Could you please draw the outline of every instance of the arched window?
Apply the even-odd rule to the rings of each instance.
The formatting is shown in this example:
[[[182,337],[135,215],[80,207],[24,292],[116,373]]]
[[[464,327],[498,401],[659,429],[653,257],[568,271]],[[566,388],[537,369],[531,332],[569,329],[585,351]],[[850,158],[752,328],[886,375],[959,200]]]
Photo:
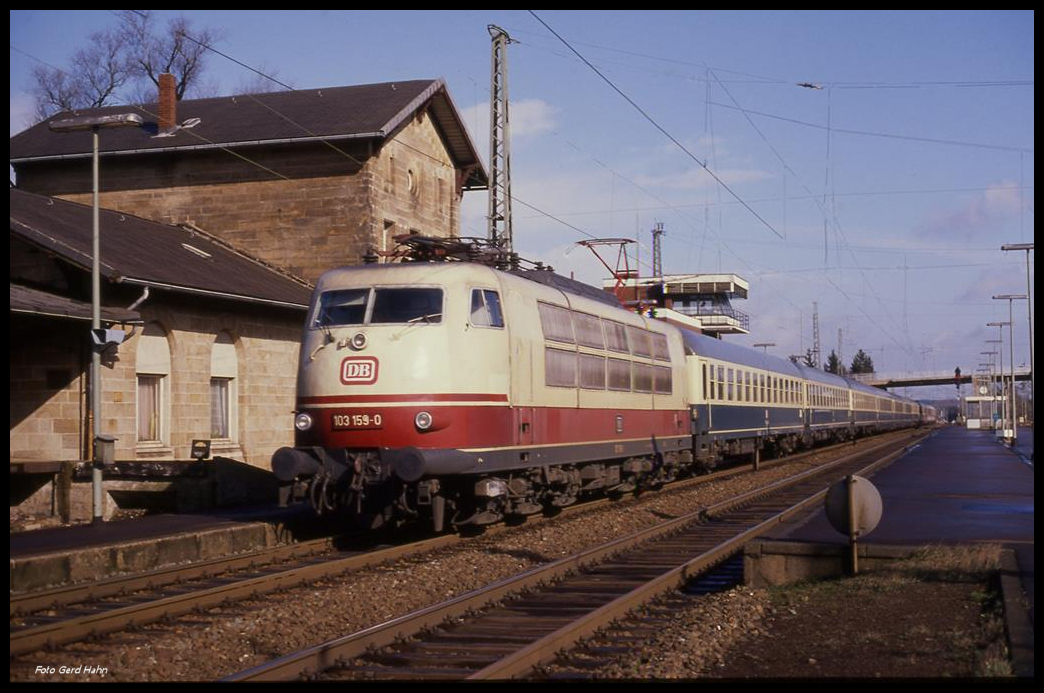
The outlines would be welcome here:
[[[211,393],[211,429],[210,434],[212,439],[232,441],[236,438],[236,381],[238,374],[238,362],[233,339],[229,334],[222,332],[218,334],[212,349],[210,389]]]
[[[138,341],[136,365],[137,389],[137,442],[142,443],[162,444],[166,442],[169,432],[169,403],[171,364],[170,350],[166,333],[157,323],[148,323]]]

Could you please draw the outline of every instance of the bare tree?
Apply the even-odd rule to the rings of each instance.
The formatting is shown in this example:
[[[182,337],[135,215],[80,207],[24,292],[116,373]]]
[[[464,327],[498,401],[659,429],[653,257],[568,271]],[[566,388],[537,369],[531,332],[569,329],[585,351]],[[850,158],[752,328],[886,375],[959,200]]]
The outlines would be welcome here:
[[[191,22],[183,17],[169,20],[164,31],[158,30],[153,12],[148,10],[125,10],[120,12],[121,28],[127,39],[134,68],[139,81],[139,94],[144,102],[154,100],[159,81],[159,74],[172,73],[176,80],[176,99],[180,100],[196,88],[200,82],[209,46],[219,40],[219,32],[209,29],[194,29]]]
[[[161,29],[152,11],[126,10],[119,13],[120,23],[118,27],[91,35],[88,46],[77,49],[67,70],[44,65],[34,68],[32,75],[37,117],[42,120],[60,111],[99,107],[119,103],[147,103],[156,101],[159,75],[165,72],[174,74],[177,82],[176,96],[178,100],[207,88],[202,78],[209,46],[220,39],[219,32],[208,29],[194,29],[190,21],[183,18],[172,19]]]
[[[89,46],[76,50],[68,71],[48,66],[37,66],[32,72],[37,117],[42,120],[57,112],[104,106],[112,102],[117,94],[132,77],[132,69],[127,59],[127,43],[122,31],[110,30],[91,34]]]

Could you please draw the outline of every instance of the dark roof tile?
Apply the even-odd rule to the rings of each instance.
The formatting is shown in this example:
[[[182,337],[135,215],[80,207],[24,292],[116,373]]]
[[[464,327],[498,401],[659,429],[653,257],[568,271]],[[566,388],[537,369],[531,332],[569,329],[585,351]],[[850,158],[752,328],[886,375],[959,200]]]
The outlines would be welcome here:
[[[113,281],[122,281],[193,293],[213,294],[227,298],[304,308],[309,303],[311,289],[305,282],[278,271],[203,234],[175,226],[161,224],[103,208],[100,212],[101,274]],[[91,207],[12,188],[10,192],[10,232],[88,271],[91,264]]]

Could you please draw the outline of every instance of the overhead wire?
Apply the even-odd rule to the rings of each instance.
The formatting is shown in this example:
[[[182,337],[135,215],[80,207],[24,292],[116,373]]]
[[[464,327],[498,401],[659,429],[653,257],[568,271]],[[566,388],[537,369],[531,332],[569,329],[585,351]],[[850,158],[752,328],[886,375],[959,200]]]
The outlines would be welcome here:
[[[527,11],[546,28],[583,62],[633,107],[648,121],[691,159],[702,168],[736,199],[757,219],[767,228],[783,240],[785,240],[781,234],[746,202],[712,170],[652,117],[648,112],[623,91],[563,38],[532,10]]]

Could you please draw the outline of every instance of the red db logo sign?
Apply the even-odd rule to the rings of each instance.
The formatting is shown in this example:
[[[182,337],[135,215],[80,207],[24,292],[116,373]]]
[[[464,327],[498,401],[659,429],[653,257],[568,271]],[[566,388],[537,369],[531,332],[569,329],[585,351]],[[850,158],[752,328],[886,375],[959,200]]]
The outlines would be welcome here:
[[[347,357],[342,362],[340,372],[340,381],[346,385],[367,385],[374,384],[378,377],[378,359],[371,357]]]

